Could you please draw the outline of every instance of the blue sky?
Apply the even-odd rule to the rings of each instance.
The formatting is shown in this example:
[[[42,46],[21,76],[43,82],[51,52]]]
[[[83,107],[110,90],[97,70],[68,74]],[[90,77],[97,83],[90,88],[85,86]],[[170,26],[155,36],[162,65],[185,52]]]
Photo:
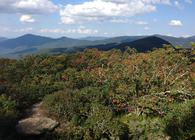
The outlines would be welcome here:
[[[111,36],[134,35],[144,35],[159,34],[177,36],[190,36],[195,35],[195,1],[191,0],[0,0],[0,36],[9,37],[16,37],[28,33],[36,34],[53,37],[67,36],[77,38],[87,36]]]

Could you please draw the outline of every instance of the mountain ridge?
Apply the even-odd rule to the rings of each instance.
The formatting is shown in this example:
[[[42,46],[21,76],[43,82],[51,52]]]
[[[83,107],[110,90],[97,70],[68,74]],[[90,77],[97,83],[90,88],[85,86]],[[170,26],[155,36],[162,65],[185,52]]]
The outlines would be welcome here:
[[[7,40],[9,38],[4,37],[0,37],[0,42]]]
[[[105,47],[105,49],[108,48],[118,48],[121,44],[123,48],[124,44],[133,46],[137,48],[133,43],[133,45],[129,42],[140,41],[144,41],[140,39],[143,39],[149,37],[155,37],[160,38],[174,46],[181,45],[182,45],[186,48],[190,47],[189,44],[191,42],[195,42],[195,36],[187,37],[188,38],[180,37],[179,38],[170,36],[158,35],[159,34],[148,36],[119,36],[108,38],[103,38],[100,40],[87,40],[71,38],[65,36],[58,38],[45,37],[45,36],[30,34],[26,34],[15,38],[9,39],[3,40],[5,41],[0,41],[0,56],[6,57],[14,54],[15,56],[13,57],[17,57],[21,55],[31,54],[39,52],[47,53],[52,51],[50,50],[55,50],[56,53],[60,50],[64,50],[66,52],[74,52],[79,50],[83,50],[88,47],[91,48]],[[147,42],[147,44],[153,44],[151,43]],[[149,48],[151,46],[147,45]],[[144,43],[143,46],[146,46]],[[138,42],[135,44],[139,44]]]
[[[119,49],[123,51],[126,51],[124,50],[128,47],[130,48],[134,48],[139,52],[143,52],[150,51],[155,48],[160,48],[164,46],[162,45],[171,45],[172,47],[172,44],[167,41],[155,36],[151,36],[143,38],[133,41],[129,42],[117,43],[113,44],[115,43],[110,44],[95,46],[97,47],[91,46],[85,48],[97,48],[97,49],[106,51],[112,49]]]
[[[0,42],[0,46],[1,48],[3,47],[8,48],[12,48],[20,46],[31,46],[40,45],[53,40],[52,38],[42,36],[38,35],[30,34],[27,34],[20,36],[16,38],[10,39],[8,39],[2,42]]]

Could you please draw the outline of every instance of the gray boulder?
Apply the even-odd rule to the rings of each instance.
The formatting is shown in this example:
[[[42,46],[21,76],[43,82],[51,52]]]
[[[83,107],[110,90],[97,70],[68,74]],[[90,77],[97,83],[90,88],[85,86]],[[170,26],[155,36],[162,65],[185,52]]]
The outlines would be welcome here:
[[[45,117],[32,117],[34,118],[30,118],[24,119],[18,122],[18,125],[16,126],[18,133],[25,135],[39,135],[49,131],[53,131],[59,124],[59,123],[49,118]]]

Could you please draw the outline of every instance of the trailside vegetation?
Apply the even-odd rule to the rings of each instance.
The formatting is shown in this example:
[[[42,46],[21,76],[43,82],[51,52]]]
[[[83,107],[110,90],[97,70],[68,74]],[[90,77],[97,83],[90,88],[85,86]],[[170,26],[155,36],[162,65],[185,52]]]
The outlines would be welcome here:
[[[28,56],[18,60],[0,59],[0,123],[5,125],[0,125],[0,139],[10,139],[18,134],[14,132],[14,126],[17,121],[22,115],[23,110],[29,107],[33,104],[42,101],[43,107],[46,111],[47,115],[59,121],[61,125],[54,131],[42,138],[44,139],[59,140],[101,140],[105,139],[110,140],[170,140],[187,140],[195,138],[195,77],[194,50],[188,50],[174,49],[169,46],[165,47],[144,53],[138,53],[135,49],[127,48],[123,53],[119,50],[115,49],[108,51],[99,51],[96,49],[86,49],[85,51],[72,54],[55,55],[55,56],[42,55]]]

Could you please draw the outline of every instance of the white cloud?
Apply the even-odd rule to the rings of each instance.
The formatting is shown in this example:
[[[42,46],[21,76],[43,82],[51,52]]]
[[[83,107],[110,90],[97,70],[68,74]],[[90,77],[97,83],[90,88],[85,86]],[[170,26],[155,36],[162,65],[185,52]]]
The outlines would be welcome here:
[[[55,12],[58,8],[58,6],[54,4],[51,0],[0,0],[0,13],[15,13],[32,14],[45,14]]]
[[[61,22],[67,24],[74,24],[75,22],[75,20],[73,18],[66,16],[67,17],[61,16]]]
[[[35,21],[34,17],[33,19],[31,15],[23,15],[20,17],[20,21],[26,23],[31,23],[35,22]]]
[[[110,22],[115,23],[128,23],[131,22],[127,19],[111,19]]]
[[[192,36],[187,34],[186,35],[182,35],[182,37],[187,38]]]
[[[170,4],[170,0],[93,0],[85,2],[81,4],[73,5],[69,4],[60,9],[61,22],[65,24],[72,24],[81,22],[92,21],[99,21],[110,20],[115,19],[116,22],[117,18],[135,16],[135,15],[147,13],[152,12],[156,10],[156,4]]]
[[[68,30],[56,28],[57,29],[42,29],[38,32],[44,33],[48,33],[61,34],[66,34],[70,33],[77,34],[87,34],[88,35],[97,34],[99,31],[95,29],[89,29],[83,26],[81,26],[75,29],[66,29]]]
[[[134,24],[141,25],[148,25],[148,22],[144,21],[138,21]]]
[[[171,20],[169,23],[170,26],[174,26],[178,27],[179,26],[183,26],[182,22],[179,20]]]
[[[57,29],[51,29],[43,28],[45,29],[40,29],[39,32],[42,33],[47,33],[60,34],[65,34],[67,32],[65,30],[56,28]]]

